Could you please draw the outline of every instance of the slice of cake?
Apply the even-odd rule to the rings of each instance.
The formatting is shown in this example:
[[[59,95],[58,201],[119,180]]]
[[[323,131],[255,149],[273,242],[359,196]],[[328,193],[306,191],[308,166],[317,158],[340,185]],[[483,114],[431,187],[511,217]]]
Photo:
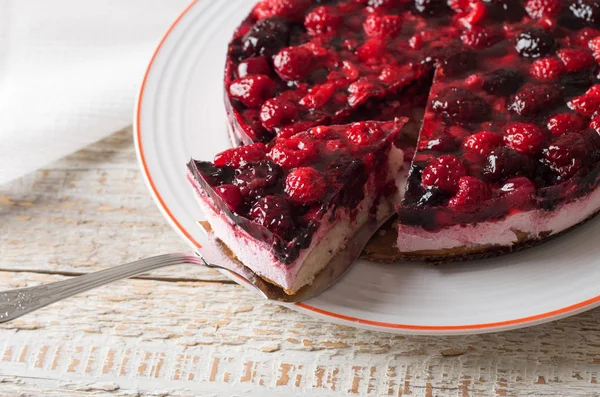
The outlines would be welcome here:
[[[403,164],[403,152],[393,144],[406,120],[398,119],[389,122],[359,122],[342,126],[319,126],[286,138],[278,137],[268,144],[256,143],[224,151],[216,156],[213,163],[196,161],[189,162],[189,178],[195,188],[199,202],[216,237],[222,241],[244,265],[266,280],[283,288],[290,295],[311,282],[317,273],[324,269],[333,257],[368,219],[386,219],[394,213],[398,195],[397,183]]]

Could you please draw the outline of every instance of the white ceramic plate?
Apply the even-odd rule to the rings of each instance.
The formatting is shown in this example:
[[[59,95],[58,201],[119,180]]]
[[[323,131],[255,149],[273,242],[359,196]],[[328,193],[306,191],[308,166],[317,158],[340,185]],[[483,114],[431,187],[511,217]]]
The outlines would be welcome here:
[[[545,245],[516,254],[480,261],[435,267],[422,264],[407,263],[388,265],[359,261],[341,281],[318,298],[290,307],[334,322],[382,331],[417,334],[461,334],[499,331],[538,324],[587,310],[600,304],[600,244],[596,243],[600,230],[600,222],[593,221]],[[209,160],[219,151],[231,146],[226,132],[222,82],[223,68],[227,44],[235,28],[252,7],[253,0],[200,0],[188,7],[168,31],[150,63],[139,96],[135,118],[135,137],[142,170],[152,193],[162,211],[173,226],[193,247],[201,246],[204,236],[196,223],[203,218],[186,179],[186,163],[190,157]]]

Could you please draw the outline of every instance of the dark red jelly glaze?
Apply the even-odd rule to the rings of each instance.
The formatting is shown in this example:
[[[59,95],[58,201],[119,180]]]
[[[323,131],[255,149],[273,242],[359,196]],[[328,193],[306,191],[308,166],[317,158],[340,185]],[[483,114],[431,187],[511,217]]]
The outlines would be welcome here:
[[[312,0],[263,0],[237,31],[230,46],[226,71],[227,107],[240,143],[268,142],[278,135],[286,137],[312,126],[360,120],[387,120],[402,114],[408,116],[428,98],[404,202],[399,208],[400,222],[436,229],[444,226],[500,218],[509,213],[536,207],[550,209],[567,200],[572,200],[595,188],[598,181],[600,100],[599,70],[600,50],[600,2],[596,0]],[[513,178],[521,178],[516,188],[506,191],[505,187]],[[440,156],[452,156],[460,161],[440,161]],[[262,75],[249,81],[248,74]]]
[[[362,120],[392,120],[396,117],[409,116],[415,104],[424,107],[435,62],[443,59],[449,71],[459,69],[470,62],[467,55],[460,52],[460,39],[432,44],[433,38],[447,29],[457,30],[447,25],[451,10],[446,6],[440,8],[440,32],[426,29],[428,22],[426,16],[410,12],[412,5],[404,1],[379,2],[355,1],[303,1],[304,18],[291,18],[284,14],[270,13],[271,17],[260,19],[266,13],[259,11],[272,2],[272,9],[279,9],[284,2],[293,8],[297,6],[298,0],[268,0],[260,2],[255,10],[239,27],[229,47],[225,78],[226,104],[237,143],[267,142],[277,135],[289,136],[314,126],[345,123]],[[249,74],[262,75],[257,79],[249,80]],[[263,67],[265,62],[270,66],[268,74]],[[433,4],[425,4],[424,8],[430,9]],[[275,83],[275,91],[270,83]]]
[[[193,161],[189,166],[192,174],[204,192],[211,197],[221,211],[255,238],[272,246],[274,254],[284,263],[291,263],[297,258],[300,250],[309,246],[313,235],[324,215],[329,213],[333,219],[342,207],[348,210],[351,216],[355,216],[357,206],[364,198],[364,185],[371,174],[376,176],[375,204],[370,210],[375,211],[380,198],[388,198],[397,192],[396,185],[389,181],[388,162],[389,150],[407,119],[397,119],[389,122],[359,122],[343,126],[319,126],[287,138],[279,137],[268,144],[258,143],[227,150],[216,155],[214,163]]]

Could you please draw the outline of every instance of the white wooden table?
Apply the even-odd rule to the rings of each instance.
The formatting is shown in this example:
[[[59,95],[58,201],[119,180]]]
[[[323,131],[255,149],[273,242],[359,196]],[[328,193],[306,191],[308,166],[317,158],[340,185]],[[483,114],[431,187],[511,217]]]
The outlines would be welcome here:
[[[298,395],[323,396],[600,396],[600,309],[554,323],[523,330],[489,335],[457,337],[403,337],[332,325],[265,302],[215,272],[197,267],[172,267],[135,280],[124,281],[70,299],[0,327],[0,397],[9,396],[287,396]],[[137,166],[130,131],[126,130],[22,179],[0,187],[0,290],[40,284],[100,269],[150,255],[183,250],[187,248],[165,222],[149,196]]]

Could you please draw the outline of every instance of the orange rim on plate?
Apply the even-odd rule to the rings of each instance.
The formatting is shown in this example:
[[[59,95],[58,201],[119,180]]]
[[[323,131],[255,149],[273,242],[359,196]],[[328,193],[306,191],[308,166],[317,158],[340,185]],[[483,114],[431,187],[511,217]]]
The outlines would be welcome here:
[[[512,327],[522,324],[544,320],[550,320],[554,317],[564,317],[586,308],[600,302],[600,295],[593,298],[559,309],[531,316],[498,322],[478,324],[447,326],[428,326],[392,323],[373,321],[340,314],[317,308],[304,303],[296,303],[295,305],[305,310],[324,316],[339,320],[372,326],[393,329],[401,329],[411,331],[466,331],[481,330],[505,327]],[[173,29],[198,0],[193,0],[183,11],[171,25],[160,41],[152,56],[142,81],[135,113],[135,121],[134,130],[136,146],[143,174],[153,195],[166,215],[180,232],[197,248],[202,247],[179,222],[175,217],[159,193],[149,172],[144,154],[141,136],[141,123],[140,119],[143,95],[147,79],[156,57],[165,41]]]

